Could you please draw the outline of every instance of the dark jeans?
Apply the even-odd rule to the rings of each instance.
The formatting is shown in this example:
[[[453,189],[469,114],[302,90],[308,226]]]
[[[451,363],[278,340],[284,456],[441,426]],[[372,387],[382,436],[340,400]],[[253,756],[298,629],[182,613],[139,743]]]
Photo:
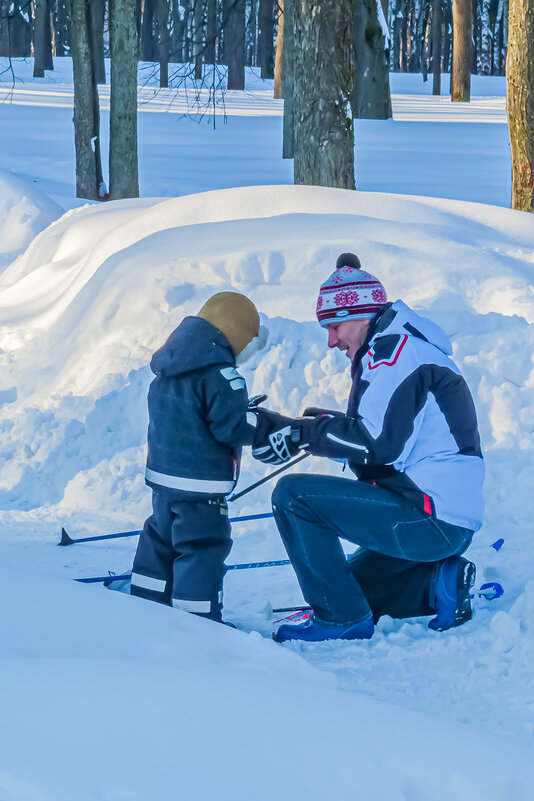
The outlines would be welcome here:
[[[222,586],[226,569],[224,562],[230,551],[232,543],[226,503],[224,498],[189,495],[188,499],[184,500],[184,494],[163,488],[152,493],[153,514],[146,520],[139,541],[132,570],[131,594],[174,606],[220,621],[222,608]]]
[[[431,614],[434,610],[434,592],[439,562],[449,556],[463,553],[471,542],[473,531],[434,519],[412,507],[399,496],[372,484],[349,479],[317,475],[295,474],[281,478],[272,496],[274,517],[305,598],[321,621],[337,623],[358,622],[372,613],[375,621],[384,614],[400,618]],[[347,561],[339,537],[361,546],[356,553]]]

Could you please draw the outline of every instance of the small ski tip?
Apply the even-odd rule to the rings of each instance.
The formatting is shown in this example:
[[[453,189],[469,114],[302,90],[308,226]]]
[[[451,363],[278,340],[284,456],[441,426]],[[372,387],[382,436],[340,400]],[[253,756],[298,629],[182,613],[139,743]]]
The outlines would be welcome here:
[[[58,542],[58,546],[64,546],[71,545],[75,542],[74,541],[69,535],[64,527],[62,527],[61,532],[61,538],[59,544]]]
[[[491,546],[495,551],[499,551],[503,545],[504,543],[504,538],[500,538],[491,544]]]

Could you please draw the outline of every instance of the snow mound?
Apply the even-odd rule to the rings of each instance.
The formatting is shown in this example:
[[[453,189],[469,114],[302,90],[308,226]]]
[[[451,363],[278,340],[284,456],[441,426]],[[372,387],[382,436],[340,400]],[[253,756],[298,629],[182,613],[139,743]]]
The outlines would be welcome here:
[[[526,797],[521,772],[512,783],[507,741],[499,739],[503,760],[500,766],[485,735],[481,735],[489,772],[484,779],[474,734],[467,745],[456,724],[470,722],[494,733],[531,737],[534,700],[532,615],[534,595],[529,496],[534,481],[532,415],[534,331],[534,233],[531,215],[472,203],[306,187],[280,186],[225,190],[177,198],[123,201],[73,210],[38,235],[27,249],[4,273],[0,309],[0,455],[0,505],[5,538],[33,540],[36,564],[62,579],[130,567],[135,540],[116,540],[113,545],[79,546],[60,559],[46,550],[61,521],[77,536],[138,527],[149,508],[150,495],[143,483],[149,357],[185,315],[195,314],[213,292],[232,289],[248,294],[260,308],[269,339],[242,369],[251,394],[268,392],[271,407],[294,416],[307,405],[344,408],[350,383],[347,360],[338,352],[327,352],[325,332],[314,321],[318,286],[332,272],[338,253],[351,250],[384,282],[391,300],[399,297],[441,325],[454,342],[454,355],[474,393],[487,460],[486,522],[470,550],[481,581],[503,581],[506,593],[499,602],[480,603],[471,624],[440,636],[427,631],[425,622],[382,621],[376,636],[366,647],[348,643],[292,649],[323,670],[335,674],[339,687],[420,712],[432,710],[435,728],[394,708],[381,715],[370,699],[338,697],[325,730],[333,730],[344,703],[363,732],[373,716],[400,741],[401,721],[422,732],[455,771],[435,782],[423,766],[437,763],[424,748],[409,770],[386,757],[369,762],[365,787],[371,787],[377,770],[394,777],[382,795],[364,791],[365,798],[484,798]],[[270,632],[262,611],[267,601],[289,606],[302,600],[292,572],[286,567],[276,571],[233,571],[226,579],[225,609],[244,628]],[[272,520],[236,528],[233,562],[284,557]],[[129,600],[92,588],[82,618],[94,602],[115,629],[128,628]],[[240,515],[268,510],[269,484],[239,503]],[[196,651],[203,640],[202,621],[181,621],[184,642]],[[361,772],[344,771],[335,798],[351,797]],[[269,471],[245,455],[240,487]],[[339,474],[339,465],[311,458],[304,469]],[[308,799],[327,795],[323,784],[306,783]],[[163,611],[149,607],[143,638]],[[320,718],[330,703],[327,689],[320,689]],[[503,536],[506,544],[497,555],[488,545]],[[462,751],[473,756],[473,780]],[[116,655],[111,657],[116,683],[120,681]],[[353,753],[366,746],[355,734]],[[303,714],[297,699],[290,716]],[[69,603],[82,596],[70,588]],[[297,741],[300,729],[289,728]],[[41,588],[43,598],[55,592]]]
[[[27,248],[36,235],[64,213],[63,209],[46,195],[35,187],[31,182],[15,175],[0,171],[0,272],[16,258],[21,252]]]

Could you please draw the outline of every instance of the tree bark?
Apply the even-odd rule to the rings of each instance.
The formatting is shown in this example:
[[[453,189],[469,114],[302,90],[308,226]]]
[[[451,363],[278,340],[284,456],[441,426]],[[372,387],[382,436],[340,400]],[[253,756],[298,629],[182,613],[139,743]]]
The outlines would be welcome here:
[[[203,45],[204,45],[203,34],[204,12],[204,5],[203,0],[194,0],[194,20],[193,41],[194,63],[195,61],[194,74],[195,79],[200,80],[202,79]]]
[[[264,79],[272,79],[274,76],[274,51],[273,46],[274,24],[274,11],[273,0],[259,0],[259,35],[258,40],[259,62],[261,70],[261,77]]]
[[[244,90],[245,84],[245,73],[244,69],[245,53],[245,0],[224,0],[224,13],[223,17],[224,35],[224,47],[225,61],[228,66],[228,90]]]
[[[137,73],[138,41],[135,0],[110,0],[110,45],[111,67],[110,112],[110,153],[109,157],[110,199],[138,197],[139,193],[138,180],[137,121]]]
[[[274,98],[279,99],[283,97],[282,85],[284,38],[284,0],[278,0],[277,34],[276,38],[275,55],[274,86]]]
[[[31,29],[29,9],[26,5],[25,0],[9,0],[0,3],[0,56],[9,57],[31,57]]]
[[[93,57],[95,66],[95,73],[97,84],[105,84],[106,80],[104,51],[104,28],[105,6],[105,0],[90,0],[90,15]]]
[[[169,0],[157,0],[158,57],[160,72],[160,88],[168,88],[168,70],[170,41],[169,26]]]
[[[284,39],[282,70],[282,95],[284,99],[283,134],[283,150],[282,155],[285,159],[294,157],[295,131],[295,77],[294,73],[295,63],[295,29],[294,16],[296,3],[300,0],[284,0],[284,22],[283,41]]]
[[[207,64],[215,64],[216,60],[217,19],[217,0],[208,0],[207,5],[207,21],[206,40],[204,56],[204,62]]]
[[[490,0],[482,0],[481,5],[481,11],[479,23],[480,25],[480,47],[478,55],[478,59],[477,68],[478,74],[487,75],[491,74],[491,54],[492,38],[490,30]]]
[[[355,67],[355,79],[352,106],[355,118],[372,119],[390,119],[392,114],[389,80],[389,51],[386,47],[386,41],[383,29],[386,25],[381,5],[375,0],[353,0],[353,24]],[[379,13],[382,17],[382,24],[379,18]]]
[[[351,99],[354,86],[354,54],[352,38],[352,0],[337,0],[333,3],[322,0],[297,0],[294,11],[295,41],[298,45],[295,49],[295,140],[294,179],[296,184],[307,184],[354,189],[354,143]]]
[[[432,62],[433,84],[433,95],[439,96],[441,93],[441,46],[442,24],[442,0],[433,0],[432,9]]]
[[[156,0],[144,0],[143,5],[141,29],[141,60],[151,62],[156,61],[156,52],[154,32],[154,18],[156,11]],[[112,1],[110,0],[110,7]]]
[[[49,0],[35,0],[34,42],[34,64],[33,77],[44,77],[45,70],[53,70],[52,47],[52,33],[51,18]]]
[[[510,0],[509,9],[509,34],[506,73],[507,81],[507,104],[512,166],[512,194],[511,203],[512,209],[534,212],[534,0]]]
[[[89,9],[88,0],[68,0],[69,28],[73,67],[74,93],[74,113],[73,117],[75,133],[76,171],[76,196],[94,200],[101,200],[105,194],[102,172],[100,150],[100,124],[98,91],[95,77],[91,43]]]
[[[453,65],[451,79],[451,101],[470,102],[471,55],[472,23],[472,0],[453,0]]]

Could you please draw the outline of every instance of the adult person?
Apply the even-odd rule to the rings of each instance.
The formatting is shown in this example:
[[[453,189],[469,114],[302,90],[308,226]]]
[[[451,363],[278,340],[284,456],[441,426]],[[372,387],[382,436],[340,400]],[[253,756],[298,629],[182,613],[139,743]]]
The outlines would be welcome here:
[[[474,404],[466,383],[451,358],[450,340],[436,324],[421,316],[399,300],[388,304],[384,287],[375,277],[363,270],[355,254],[342,254],[331,277],[321,286],[317,306],[318,322],[328,330],[328,346],[343,351],[351,362],[352,385],[346,413],[307,408],[302,419],[291,419],[260,409],[253,453],[259,460],[274,464],[285,461],[302,449],[316,455],[346,460],[357,479],[296,473],[279,480],[272,497],[275,520],[304,595],[314,612],[307,622],[299,625],[282,625],[273,637],[278,640],[370,639],[377,619],[386,614],[399,618],[435,614],[428,627],[443,631],[471,619],[470,590],[475,578],[475,565],[462,556],[482,521],[484,468]],[[351,559],[345,559],[340,537],[360,546]]]

